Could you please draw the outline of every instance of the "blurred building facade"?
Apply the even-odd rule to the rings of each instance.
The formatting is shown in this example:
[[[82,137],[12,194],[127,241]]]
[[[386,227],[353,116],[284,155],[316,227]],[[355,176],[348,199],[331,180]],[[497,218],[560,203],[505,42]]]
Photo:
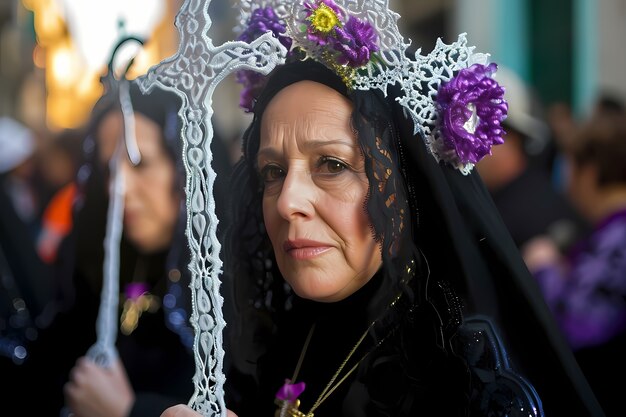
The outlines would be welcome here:
[[[452,9],[452,32],[467,32],[470,40],[480,50],[490,51],[494,60],[516,71],[523,79],[537,90],[543,103],[548,106],[560,102],[567,103],[579,115],[589,111],[599,94],[609,91],[623,100],[626,96],[626,78],[623,69],[626,65],[626,56],[623,52],[623,43],[626,39],[626,3],[622,0],[553,0],[548,2],[539,0],[455,0]]]
[[[37,131],[53,131],[78,127],[86,121],[93,105],[102,92],[100,77],[104,74],[114,46],[125,36],[135,36],[144,41],[143,47],[138,43],[134,46],[127,46],[126,54],[136,55],[130,76],[132,78],[145,72],[150,66],[175,53],[178,46],[178,38],[173,19],[181,4],[180,0],[162,0],[131,2],[116,0],[96,3],[77,0],[1,0],[0,5],[0,114],[7,115],[22,121]]]

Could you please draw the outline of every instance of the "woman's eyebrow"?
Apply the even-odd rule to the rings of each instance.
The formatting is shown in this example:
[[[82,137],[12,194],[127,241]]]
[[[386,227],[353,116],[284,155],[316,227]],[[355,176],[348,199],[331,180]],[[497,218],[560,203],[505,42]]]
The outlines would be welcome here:
[[[357,146],[356,141],[352,140],[343,139],[327,140],[314,140],[307,141],[304,145],[305,149],[314,149],[326,146],[341,145],[349,147],[356,150]]]
[[[318,140],[314,139],[306,142],[303,146],[305,150],[310,150],[317,149],[322,147],[329,146],[340,145],[348,147],[352,149],[357,149],[358,145],[352,140],[339,139],[333,140]],[[262,157],[269,159],[276,159],[280,157],[282,153],[276,149],[271,147],[265,147],[260,149],[257,153],[257,158]]]
[[[265,146],[267,147],[260,148],[257,152],[257,158],[259,157],[263,157],[271,159],[275,159],[279,157],[280,157],[281,153],[278,149],[275,148],[270,146]]]

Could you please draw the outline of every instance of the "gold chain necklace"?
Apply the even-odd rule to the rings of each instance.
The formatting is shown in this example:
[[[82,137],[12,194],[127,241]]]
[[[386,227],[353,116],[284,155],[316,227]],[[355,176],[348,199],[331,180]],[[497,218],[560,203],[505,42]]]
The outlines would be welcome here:
[[[276,402],[278,408],[275,413],[275,417],[314,417],[314,411],[347,379],[358,367],[368,355],[382,344],[389,336],[393,332],[393,328],[374,346],[367,352],[347,371],[343,377],[333,385],[350,359],[354,354],[368,334],[372,327],[376,324],[377,320],[374,320],[364,332],[350,351],[317,399],[311,408],[306,414],[299,410],[300,402],[297,398],[304,389],[304,383],[294,384],[297,377],[315,328],[315,323],[311,326],[301,352],[292,378],[287,380],[277,395]],[[406,278],[401,281],[406,282],[415,274],[415,263],[412,259],[405,268]],[[402,296],[401,292],[392,302],[388,308],[394,307]]]
[[[314,417],[313,413],[359,366],[362,361],[366,358],[369,353],[382,343],[385,339],[381,339],[377,345],[369,351],[363,355],[363,357],[349,369],[347,373],[333,386],[333,384],[337,379],[346,365],[363,341],[371,328],[375,323],[374,321],[360,337],[341,364],[324,389],[320,394],[312,407],[306,414],[299,410],[300,400],[296,399],[291,401],[287,400],[278,400],[279,409],[275,412],[275,417]],[[292,379],[287,381],[288,385],[296,379],[311,338],[315,328],[315,324],[313,324],[310,330],[302,350]]]
[[[297,391],[293,396],[294,398],[277,398],[276,402],[279,407],[275,413],[275,417],[314,417],[314,412],[344,381],[354,372],[367,356],[384,342],[392,332],[391,330],[374,346],[367,352],[333,385],[348,362],[357,350],[371,329],[377,322],[373,321],[364,332],[350,351],[317,399],[309,411],[306,414],[299,410],[300,402],[296,397],[302,392],[303,388]],[[296,379],[315,328],[315,322],[311,328],[308,334],[295,369],[292,379],[287,380],[285,384],[281,390],[301,384],[292,384]],[[400,295],[390,304],[394,306],[400,297]]]

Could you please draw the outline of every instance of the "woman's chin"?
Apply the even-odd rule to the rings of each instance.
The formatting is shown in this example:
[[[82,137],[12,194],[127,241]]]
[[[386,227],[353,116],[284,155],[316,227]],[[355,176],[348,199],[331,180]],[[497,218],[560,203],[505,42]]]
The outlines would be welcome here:
[[[140,252],[144,254],[151,254],[159,252],[168,248],[168,244],[160,239],[156,237],[152,237],[140,234],[131,234],[127,234],[128,239],[135,248]]]
[[[334,290],[314,288],[304,288],[292,286],[293,291],[301,298],[306,299],[312,301],[323,303],[330,303],[340,301],[347,297],[349,295],[343,295],[340,291]]]

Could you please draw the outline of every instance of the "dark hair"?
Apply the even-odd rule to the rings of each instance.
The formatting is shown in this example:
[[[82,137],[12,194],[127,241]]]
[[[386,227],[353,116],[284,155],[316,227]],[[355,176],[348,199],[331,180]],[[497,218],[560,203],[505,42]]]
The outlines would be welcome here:
[[[181,121],[178,115],[182,102],[175,92],[155,87],[148,93],[142,93],[137,82],[131,81],[129,87],[129,94],[134,112],[141,114],[149,119],[158,126],[165,150],[173,161],[179,161],[182,145],[180,138]],[[110,89],[104,93],[94,106],[87,130],[88,136],[96,136],[98,128],[106,115],[115,110],[121,112],[118,89]],[[97,151],[97,142],[93,149]]]
[[[99,162],[98,129],[106,116],[112,112],[121,112],[118,85],[105,85],[105,91],[94,106],[85,130],[86,136],[83,142],[84,163],[77,173],[78,195],[74,209],[75,221],[74,232],[77,243],[77,260],[78,268],[83,268],[92,288],[99,290],[102,272],[101,267],[103,258],[102,245],[105,236],[108,201],[107,187],[108,179],[108,163],[104,166]],[[160,138],[159,142],[176,168],[176,176],[172,192],[183,189],[185,178],[184,170],[180,156],[182,147],[180,136],[181,123],[177,114],[181,101],[175,93],[155,87],[150,93],[143,94],[136,82],[130,81],[129,92],[134,112],[142,114],[159,127]],[[173,243],[172,247],[183,246],[184,235],[180,229],[185,225],[185,212],[181,210],[176,227],[175,238],[182,241]],[[132,246],[123,240],[123,247]],[[136,249],[126,251],[134,254]],[[181,197],[181,208],[184,201]]]
[[[612,93],[608,92],[604,92],[600,94],[596,101],[597,110],[601,112],[623,113],[626,109],[626,107],[622,99],[616,95]]]
[[[402,146],[399,132],[395,129],[397,115],[380,91],[348,91],[340,78],[323,65],[314,61],[300,61],[286,64],[274,71],[254,107],[254,118],[243,137],[243,156],[235,166],[232,178],[233,200],[231,204],[232,224],[226,235],[226,261],[233,279],[234,298],[241,326],[233,335],[258,342],[271,334],[285,313],[290,310],[293,295],[277,267],[269,238],[264,228],[262,208],[263,184],[256,171],[256,154],[259,148],[261,119],[266,106],[278,92],[290,85],[303,80],[318,82],[332,88],[348,98],[353,103],[352,125],[357,135],[359,145],[365,159],[365,168],[369,185],[364,209],[368,213],[374,239],[380,242],[383,262],[381,283],[370,305],[373,311],[382,311],[400,294],[404,294],[402,306],[398,306],[382,320],[388,323],[405,311],[406,306],[420,303],[426,296],[427,276],[420,252],[414,243],[417,207],[415,185],[406,182],[404,178],[413,178],[419,182],[419,175],[402,160]],[[424,279],[411,279],[416,272]],[[244,345],[239,339],[237,345]]]
[[[626,112],[599,112],[586,122],[576,134],[569,151],[576,164],[582,166],[590,164],[596,167],[598,171],[598,183],[603,186],[608,185],[621,184],[626,185]]]

